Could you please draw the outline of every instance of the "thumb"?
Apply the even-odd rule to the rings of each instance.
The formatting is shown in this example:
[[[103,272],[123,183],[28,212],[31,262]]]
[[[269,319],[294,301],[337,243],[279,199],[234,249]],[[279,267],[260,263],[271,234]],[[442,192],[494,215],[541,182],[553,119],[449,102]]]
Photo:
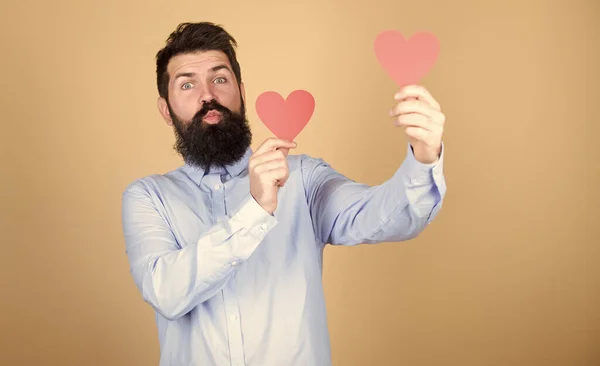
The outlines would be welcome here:
[[[278,150],[282,151],[286,157],[288,156],[290,148],[289,150],[289,148],[281,147],[276,150]]]

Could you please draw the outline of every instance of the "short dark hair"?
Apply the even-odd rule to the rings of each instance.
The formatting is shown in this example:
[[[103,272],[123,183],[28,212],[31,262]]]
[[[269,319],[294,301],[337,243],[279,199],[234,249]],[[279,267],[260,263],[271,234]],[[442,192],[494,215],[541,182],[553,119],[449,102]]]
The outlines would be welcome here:
[[[173,31],[167,39],[165,47],[158,52],[156,56],[156,62],[157,84],[159,95],[168,100],[168,86],[170,77],[167,71],[167,67],[171,58],[177,55],[202,51],[209,51],[216,50],[224,52],[227,56],[232,67],[239,86],[242,82],[240,66],[236,57],[235,47],[237,47],[237,42],[222,26],[209,22],[188,23],[188,22],[179,24],[175,31]]]

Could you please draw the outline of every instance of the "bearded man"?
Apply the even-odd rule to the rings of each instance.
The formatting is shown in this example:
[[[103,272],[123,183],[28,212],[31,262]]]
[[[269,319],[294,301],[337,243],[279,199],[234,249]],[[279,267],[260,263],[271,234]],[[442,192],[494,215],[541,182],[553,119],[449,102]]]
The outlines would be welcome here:
[[[443,168],[442,136],[445,119],[437,102],[424,87],[413,85],[402,88],[395,96],[396,104],[389,117],[408,137],[405,159],[394,174],[380,185],[372,187],[352,181],[334,169],[322,159],[289,153],[297,143],[269,137],[254,152],[250,147],[253,138],[245,114],[245,89],[235,51],[237,41],[220,26],[207,22],[180,24],[156,57],[159,114],[174,131],[176,139],[175,148],[182,156],[185,164],[167,173],[142,177],[129,184],[122,196],[122,219],[127,254],[133,279],[143,298],[155,311],[160,349],[160,365],[331,366],[330,344],[322,280],[322,256],[326,244],[350,246],[386,242],[401,242],[417,237],[439,212],[446,190]]]

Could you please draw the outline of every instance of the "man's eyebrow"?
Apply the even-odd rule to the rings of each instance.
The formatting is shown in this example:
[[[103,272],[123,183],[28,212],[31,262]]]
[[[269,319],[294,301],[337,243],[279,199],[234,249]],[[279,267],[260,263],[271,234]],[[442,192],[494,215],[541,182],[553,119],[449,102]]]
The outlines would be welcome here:
[[[176,80],[180,78],[192,78],[198,75],[194,72],[183,72],[181,73],[177,73],[174,78],[173,80]],[[210,71],[214,73],[222,69],[225,69],[231,72],[230,68],[226,65],[225,64],[221,64],[211,68]]]
[[[230,68],[226,65],[225,64],[221,64],[216,66],[215,66],[212,68],[211,69],[212,72],[214,72],[218,71],[222,69],[225,69],[231,72]]]
[[[176,80],[179,78],[185,78],[183,77],[191,78],[197,75],[195,74],[197,73],[189,72],[186,72],[182,73],[177,73],[174,78],[173,80],[175,81]]]

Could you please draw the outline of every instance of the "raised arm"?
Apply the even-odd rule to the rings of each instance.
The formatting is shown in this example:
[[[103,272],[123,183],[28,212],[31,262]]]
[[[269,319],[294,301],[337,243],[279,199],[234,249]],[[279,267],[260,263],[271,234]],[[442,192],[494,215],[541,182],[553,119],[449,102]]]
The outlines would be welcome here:
[[[441,207],[446,188],[443,172],[443,151],[440,161],[434,164],[423,164],[416,161],[409,146],[406,159],[392,177],[381,185],[370,186],[353,181],[335,170],[323,160],[305,157],[301,162],[305,181],[306,192],[315,231],[323,243],[350,245],[365,243],[394,242],[407,240],[417,237],[434,218]]]
[[[305,157],[302,162],[304,182],[315,231],[324,243],[348,245],[389,241],[403,241],[416,237],[437,214],[441,206],[446,190],[446,185],[443,170],[444,151],[442,141],[445,119],[439,104],[425,88],[417,85],[410,85],[401,89],[394,97],[397,103],[390,111],[389,115],[395,125],[403,129],[409,141],[405,160],[392,177],[382,184],[372,187],[352,181],[336,171],[322,160]]]

